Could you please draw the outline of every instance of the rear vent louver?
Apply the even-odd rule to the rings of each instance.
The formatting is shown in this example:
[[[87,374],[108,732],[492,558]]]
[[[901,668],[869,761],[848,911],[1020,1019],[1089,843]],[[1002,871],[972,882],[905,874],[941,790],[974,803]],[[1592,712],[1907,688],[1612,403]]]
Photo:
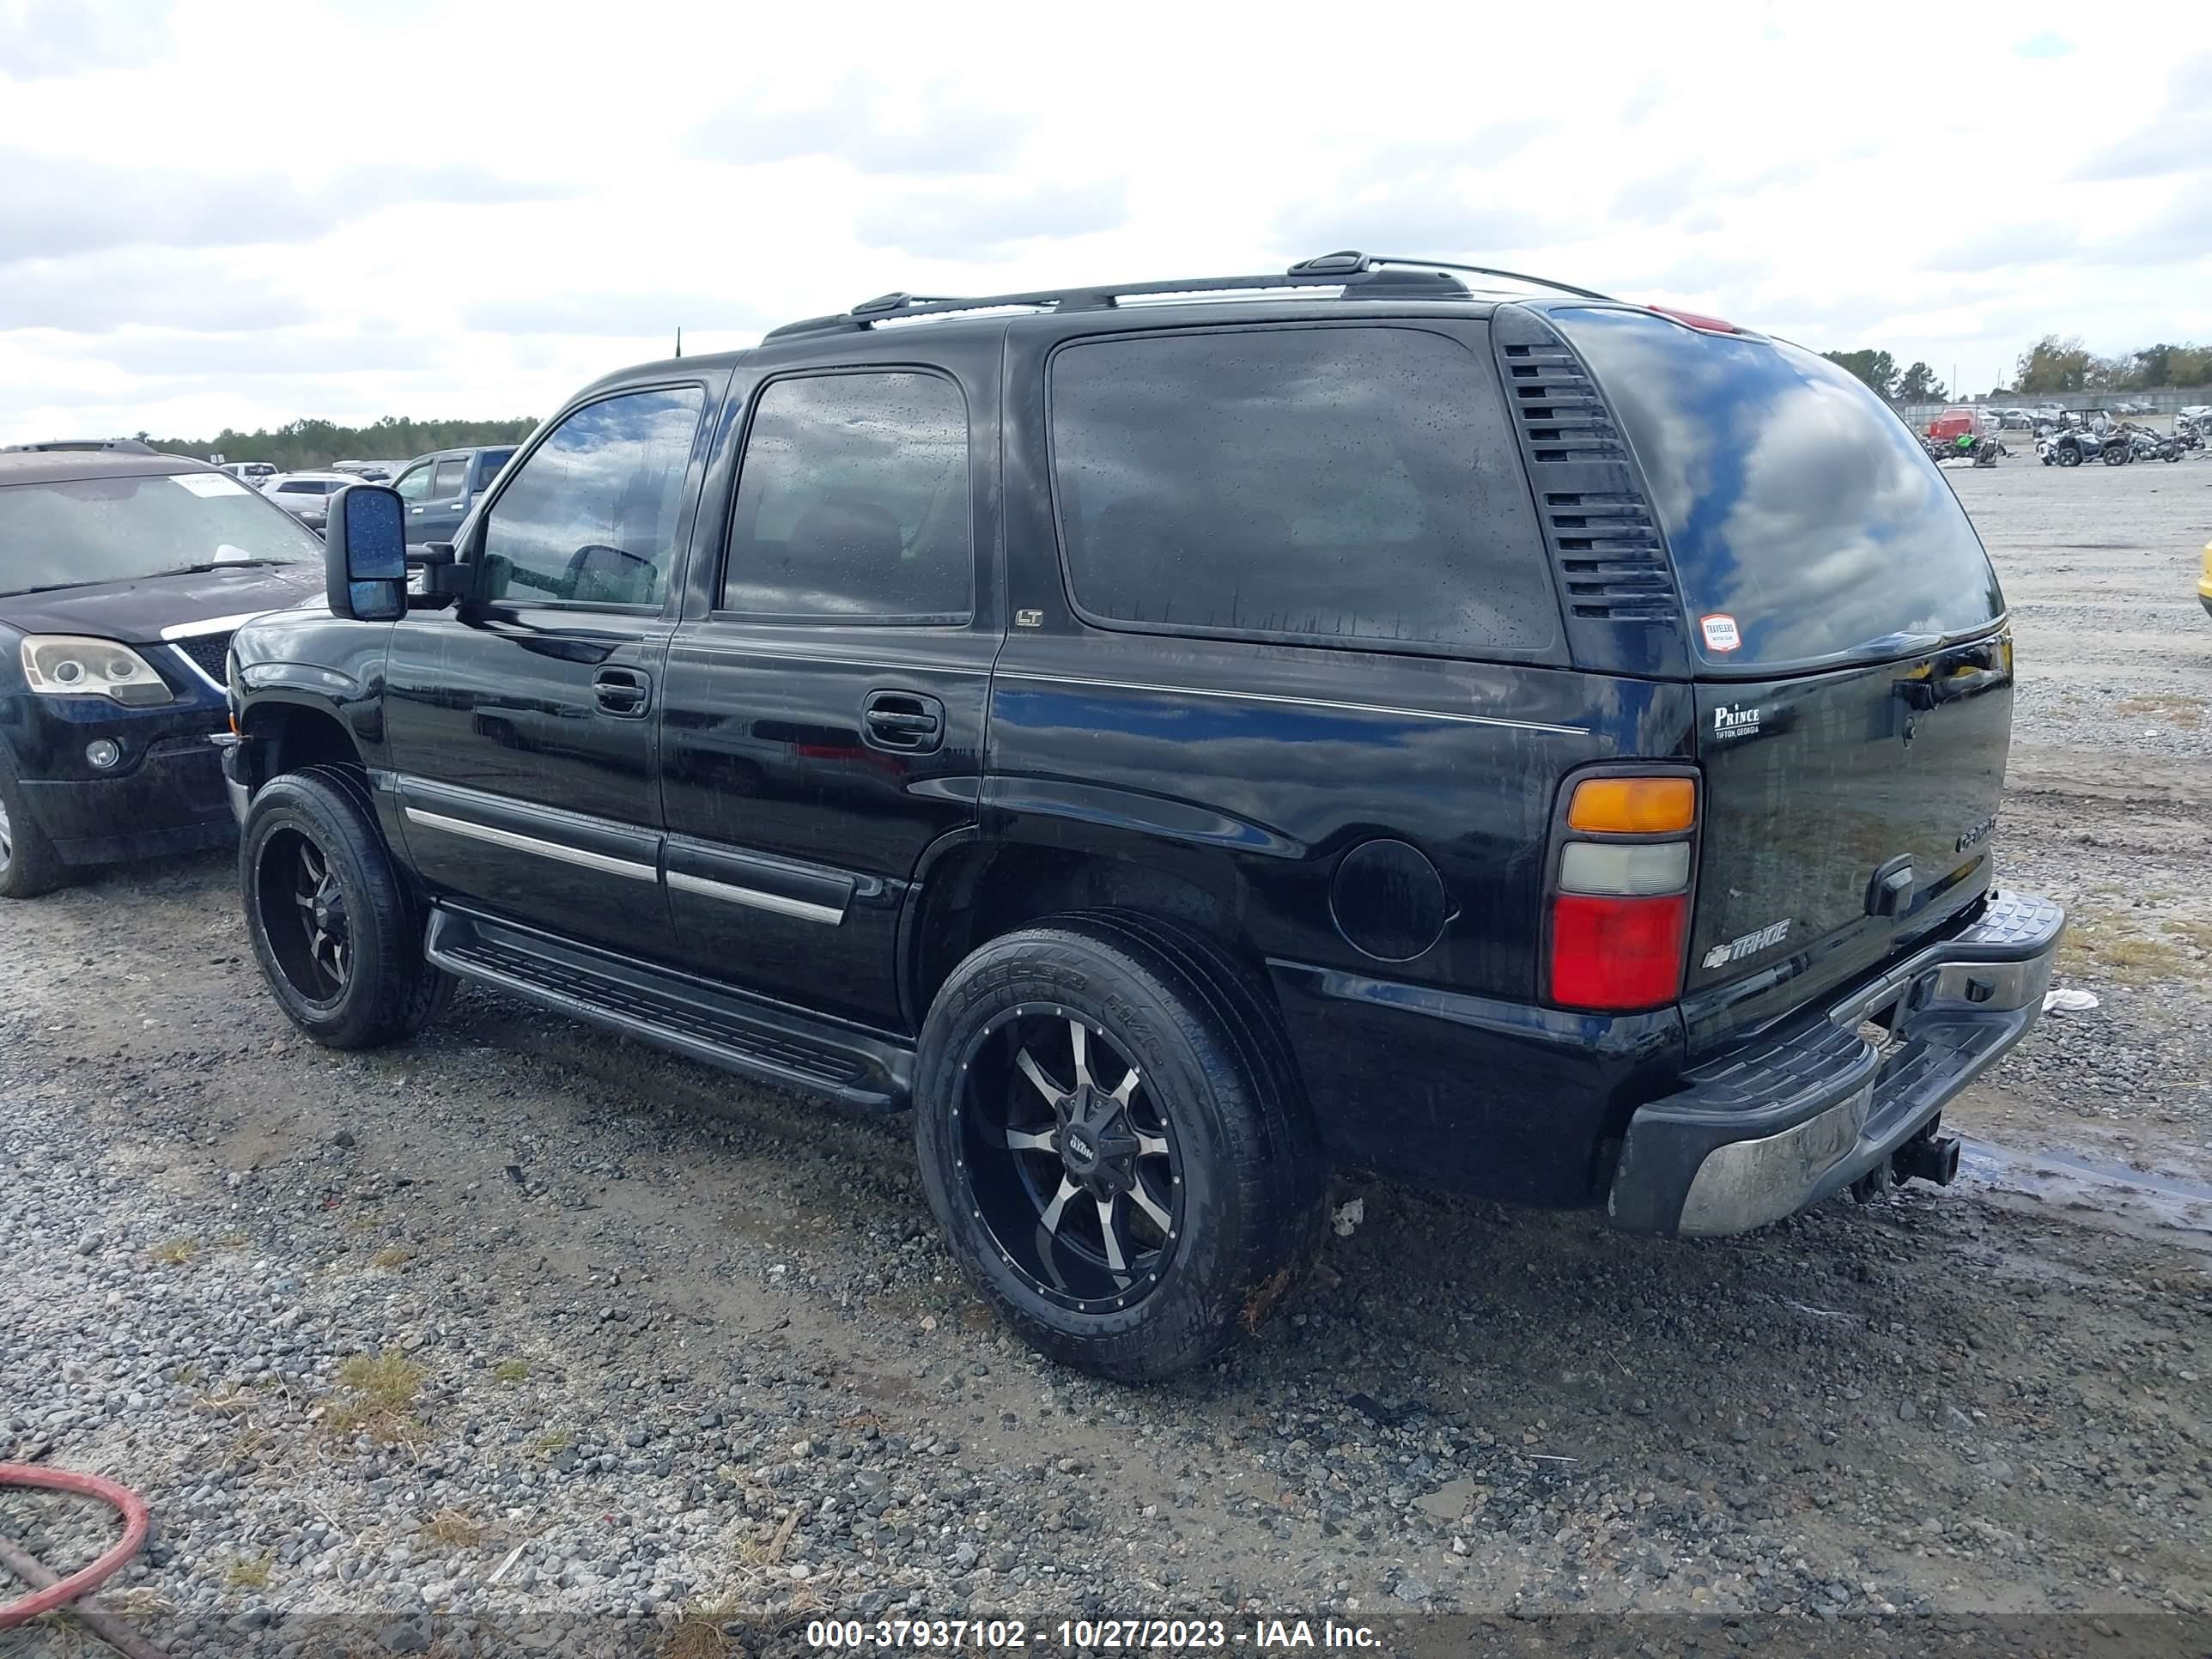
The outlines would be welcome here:
[[[1666,622],[1674,615],[1674,587],[1655,524],[1645,504],[1634,495],[1547,492],[1542,496],[1544,514],[1571,613],[1584,617]]]
[[[1601,394],[1579,359],[1544,317],[1517,307],[1502,308],[1493,319],[1493,337],[1571,626],[1578,626],[1577,656],[1638,672],[1661,665],[1663,659],[1679,651],[1679,605],[1655,514],[1642,494],[1630,451]]]

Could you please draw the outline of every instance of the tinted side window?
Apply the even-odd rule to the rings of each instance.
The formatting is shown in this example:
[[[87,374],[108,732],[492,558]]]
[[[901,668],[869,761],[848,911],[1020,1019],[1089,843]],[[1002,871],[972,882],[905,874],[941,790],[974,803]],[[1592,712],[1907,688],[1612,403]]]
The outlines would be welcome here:
[[[1201,633],[1257,634],[1315,642],[1448,652],[1540,651],[1555,641],[1558,609],[1493,368],[1453,341],[1424,330],[1372,325],[1223,331],[1093,340],[1061,349],[1049,369],[1051,437],[1061,530],[1075,600],[1092,617]]]
[[[677,556],[676,535],[690,459],[704,399],[697,386],[622,394],[574,411],[532,454],[498,498],[489,514],[483,539],[486,598],[600,605],[659,605]]]
[[[465,492],[470,461],[467,456],[443,459],[437,464],[434,481],[430,494],[437,499],[458,498]]]
[[[771,382],[759,395],[746,442],[731,530],[721,609],[759,617],[848,620],[964,620],[972,605],[972,549],[967,411],[958,387],[935,375],[908,371],[820,375]]]
[[[402,473],[392,486],[404,499],[411,502],[422,501],[428,498],[433,471],[432,464],[426,462],[409,469]]]

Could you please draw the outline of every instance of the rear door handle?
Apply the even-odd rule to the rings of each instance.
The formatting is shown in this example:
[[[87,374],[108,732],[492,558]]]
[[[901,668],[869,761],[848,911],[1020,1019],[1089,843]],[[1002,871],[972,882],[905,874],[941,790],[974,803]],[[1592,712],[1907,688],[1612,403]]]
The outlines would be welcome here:
[[[650,701],[650,677],[641,671],[620,667],[611,667],[599,669],[593,676],[594,696],[599,708],[604,712],[619,718],[639,718],[647,711]]]
[[[945,726],[944,705],[936,698],[910,692],[880,690],[869,694],[863,712],[866,741],[874,747],[902,752],[932,752],[942,745]]]

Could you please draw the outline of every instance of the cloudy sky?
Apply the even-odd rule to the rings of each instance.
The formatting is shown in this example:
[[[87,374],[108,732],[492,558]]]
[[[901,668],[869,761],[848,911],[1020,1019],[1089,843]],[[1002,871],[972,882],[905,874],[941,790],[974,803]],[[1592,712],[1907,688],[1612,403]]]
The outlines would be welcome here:
[[[1706,310],[1824,349],[1876,345],[1985,391],[2041,331],[2079,332],[2101,351],[2212,335],[2212,5],[1909,4],[1478,5],[926,8],[409,0],[0,0],[0,441],[138,430],[183,437],[292,419],[538,415],[606,368],[665,353],[679,324],[689,350],[742,346],[769,325],[894,289],[949,294],[1280,268],[1292,258],[1348,246],[1531,269],[1612,293]]]

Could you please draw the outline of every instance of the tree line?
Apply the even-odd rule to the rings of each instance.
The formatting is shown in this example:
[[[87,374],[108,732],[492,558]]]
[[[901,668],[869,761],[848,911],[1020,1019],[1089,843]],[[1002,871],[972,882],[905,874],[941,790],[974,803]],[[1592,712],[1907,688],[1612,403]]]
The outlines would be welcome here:
[[[2014,385],[1992,388],[1990,398],[2190,387],[2212,384],[2212,346],[2164,343],[2108,357],[2090,352],[2079,337],[2043,336],[2018,359]],[[1900,371],[1889,352],[1873,349],[1824,352],[1822,356],[1849,371],[1887,400],[1904,403],[1940,402],[1952,395],[1926,362],[1917,361]]]
[[[241,432],[227,427],[212,439],[159,439],[143,432],[135,435],[159,451],[205,459],[219,453],[228,461],[263,461],[286,471],[325,468],[337,459],[402,461],[432,450],[520,441],[537,426],[533,417],[498,420],[423,420],[388,416],[365,426],[345,426],[322,420],[299,419],[271,429]]]

